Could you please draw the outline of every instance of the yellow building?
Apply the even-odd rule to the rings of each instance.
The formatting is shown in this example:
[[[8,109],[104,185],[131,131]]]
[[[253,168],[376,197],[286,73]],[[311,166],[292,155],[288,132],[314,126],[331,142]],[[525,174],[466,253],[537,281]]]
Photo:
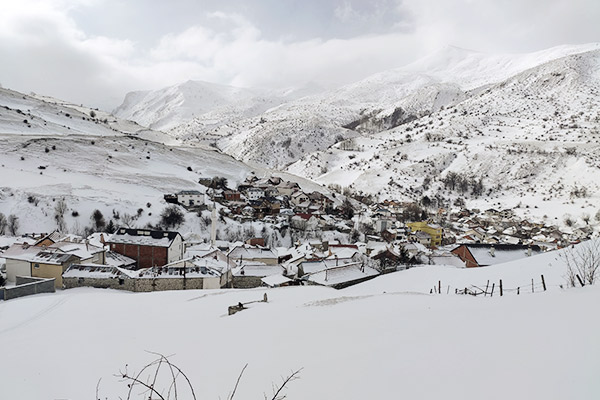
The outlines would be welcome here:
[[[442,241],[442,236],[443,232],[442,228],[438,225],[433,224],[429,224],[426,222],[413,222],[405,224],[410,228],[413,233],[418,231],[428,233],[431,237],[431,246],[437,246],[441,245]]]
[[[56,252],[39,252],[34,258],[30,260],[31,268],[31,277],[48,278],[55,278],[55,288],[62,289],[63,284],[62,279],[62,275],[70,265],[79,261],[79,258],[71,254],[68,254]]]

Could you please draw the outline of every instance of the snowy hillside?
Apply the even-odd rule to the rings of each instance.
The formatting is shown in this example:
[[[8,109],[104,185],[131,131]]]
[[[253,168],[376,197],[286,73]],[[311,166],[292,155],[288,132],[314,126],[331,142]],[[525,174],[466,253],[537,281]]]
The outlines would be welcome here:
[[[13,214],[19,218],[18,233],[47,232],[58,228],[54,216],[54,208],[60,198],[68,204],[65,218],[66,232],[81,233],[91,225],[90,216],[95,209],[101,210],[107,222],[111,220],[117,225],[121,223],[119,218],[125,215],[133,218],[132,225],[140,227],[158,222],[160,213],[166,205],[162,195],[183,190],[207,190],[198,183],[199,178],[225,177],[233,188],[253,171],[259,177],[270,176],[276,172],[259,167],[251,167],[211,148],[178,146],[178,141],[165,133],[144,128],[133,122],[117,118],[105,112],[67,103],[57,99],[36,95],[27,95],[6,89],[0,89],[0,212],[6,216]],[[186,222],[181,228],[183,232],[193,231],[208,235],[204,218],[191,212],[186,214]],[[296,181],[307,191],[324,190],[319,184],[282,173],[277,173],[286,179]]]
[[[60,138],[26,137],[5,137],[0,144],[2,184],[0,190],[0,211],[6,215],[14,214],[20,217],[20,232],[51,231],[57,227],[53,217],[55,201],[62,197],[69,206],[66,215],[67,231],[78,232],[91,224],[90,215],[94,209],[99,209],[108,219],[115,213],[135,215],[141,210],[137,226],[158,222],[158,216],[164,205],[163,194],[186,189],[204,189],[197,183],[200,176],[224,176],[233,181],[242,179],[251,169],[227,156],[205,150],[167,147],[161,144],[129,137],[112,138],[108,137],[72,136]],[[187,170],[188,165],[192,171]]]
[[[128,386],[116,374],[125,370],[134,374],[157,357],[147,351],[163,353],[184,372],[191,381],[198,399],[228,398],[243,367],[248,364],[234,398],[246,399],[272,395],[272,384],[279,385],[282,378],[301,368],[300,379],[290,382],[285,391],[288,399],[375,399],[398,398],[431,399],[461,399],[474,394],[490,399],[597,399],[600,388],[596,373],[600,368],[599,320],[591,315],[590,306],[600,301],[599,285],[563,290],[565,266],[557,251],[533,257],[526,261],[483,268],[463,269],[441,266],[427,266],[381,276],[368,282],[339,291],[323,287],[293,287],[274,289],[179,291],[147,293],[133,293],[102,289],[72,289],[0,302],[0,338],[5,344],[3,354],[8,361],[0,366],[5,398],[32,399],[48,398],[81,399],[98,390],[99,398],[126,398]],[[506,289],[503,296],[474,297],[454,294],[454,288],[498,282],[501,278]],[[228,317],[227,306],[261,299],[266,292],[269,302],[249,304],[248,309]],[[440,280],[443,294],[428,294]],[[544,293],[540,287],[542,273],[549,289]],[[43,332],[45,346],[33,346]],[[520,296],[511,290],[521,285]],[[177,387],[183,398],[184,384]],[[535,294],[529,287],[533,278]]]
[[[486,208],[495,207],[518,207],[521,213],[551,218],[570,213],[575,219],[596,214],[600,201],[600,49],[558,59],[525,71],[499,83],[470,92],[464,101],[389,131],[359,138],[307,156],[289,167],[288,171],[328,184],[334,183],[349,187],[356,192],[373,193],[380,199],[389,198],[420,200],[425,196],[441,199],[439,206],[448,208],[457,197],[464,198],[470,206]],[[450,172],[484,184],[481,196],[474,196],[470,186],[460,191],[443,182]]]
[[[176,139],[161,132],[149,130],[133,122],[117,118],[103,111],[69,103],[56,99],[35,94],[27,95],[7,89],[0,88],[0,134],[8,134],[55,137],[73,135],[110,136],[120,137],[126,135],[135,136],[170,144],[177,143]]]
[[[157,224],[160,213],[166,205],[162,195],[183,190],[198,190],[203,192],[207,189],[198,183],[199,178],[219,176],[227,179],[232,188],[253,172],[258,176],[270,176],[273,172],[260,168],[252,168],[221,153],[196,147],[172,147],[131,136],[111,137],[73,135],[62,137],[52,137],[0,135],[0,178],[0,212],[5,215],[14,214],[19,217],[20,233],[53,231],[57,227],[54,215],[55,202],[63,198],[68,206],[65,218],[67,232],[80,233],[91,224],[90,217],[94,209],[99,209],[108,221],[112,218],[117,226],[120,222],[118,218],[127,214],[134,217],[133,225],[141,227],[148,223]],[[195,212],[186,213],[186,223],[180,227],[182,232],[192,231],[208,235],[205,222]],[[307,191],[324,190],[317,184],[284,174],[277,174],[287,179],[294,179]]]

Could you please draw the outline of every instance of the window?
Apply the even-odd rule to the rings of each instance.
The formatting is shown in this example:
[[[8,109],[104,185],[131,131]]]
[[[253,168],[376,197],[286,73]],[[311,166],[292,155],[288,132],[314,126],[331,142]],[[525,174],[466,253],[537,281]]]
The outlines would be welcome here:
[[[34,264],[34,268],[39,269],[39,265],[40,264],[36,263]]]

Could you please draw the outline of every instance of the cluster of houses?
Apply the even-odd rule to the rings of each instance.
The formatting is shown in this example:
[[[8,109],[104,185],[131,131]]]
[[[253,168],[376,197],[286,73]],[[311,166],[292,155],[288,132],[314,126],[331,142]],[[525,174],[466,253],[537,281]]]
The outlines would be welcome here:
[[[223,243],[215,244],[186,242],[179,232],[120,228],[113,235],[94,234],[85,240],[72,235],[62,236],[56,232],[14,244],[0,254],[4,261],[8,282],[15,282],[18,277],[53,278],[57,289],[81,287],[109,288],[140,292],[168,290],[271,287],[293,285],[321,285],[339,289],[371,279],[383,273],[390,272],[417,264],[447,264],[465,267],[480,267],[531,256],[542,251],[538,246],[469,244],[445,248],[431,249],[417,242],[403,244],[372,240],[366,243],[346,244],[313,240],[288,248],[272,249],[261,245],[265,242],[259,238],[243,243]],[[416,225],[414,229],[430,229],[425,225]]]
[[[197,190],[185,190],[172,194],[165,194],[164,198],[167,202],[180,204],[188,209],[199,208],[205,205],[208,201],[218,203],[224,206],[224,210],[230,218],[240,222],[245,222],[259,220],[274,223],[282,221],[289,221],[300,229],[311,229],[311,223],[316,227],[320,225],[315,221],[328,219],[320,216],[335,215],[342,203],[332,195],[329,196],[316,191],[305,193],[296,182],[286,181],[279,177],[273,176],[261,179],[251,173],[235,190],[224,187],[210,187],[215,178],[200,179],[200,182],[208,187],[205,194]],[[306,222],[314,216],[312,223]]]
[[[463,208],[454,210],[438,209],[435,215],[431,215],[429,221],[405,222],[399,222],[406,219],[403,210],[415,204],[390,201],[372,205],[369,211],[376,237],[388,242],[400,241],[417,242],[429,248],[437,248],[444,245],[451,245],[456,243],[467,244],[482,244],[531,245],[540,247],[544,251],[559,248],[591,238],[594,232],[591,226],[565,229],[560,229],[556,226],[533,222],[525,219],[518,218],[512,209],[497,210],[489,209],[482,211],[475,209],[471,210]]]
[[[549,250],[592,237],[593,231],[591,227],[581,227],[562,231],[556,227],[517,218],[513,210],[509,209],[500,210],[490,209],[482,211],[462,208],[451,210],[439,209],[425,221],[406,217],[406,210],[415,207],[414,203],[387,200],[362,209],[358,208],[351,210],[358,215],[351,221],[343,210],[349,203],[332,193],[326,194],[315,191],[307,193],[296,183],[277,177],[259,178],[251,173],[234,191],[226,187],[213,187],[214,178],[201,179],[200,182],[208,187],[205,194],[195,190],[187,190],[164,196],[168,201],[180,204],[187,208],[203,207],[208,198],[212,202],[222,204],[221,210],[230,218],[239,222],[262,221],[279,227],[288,226],[296,230],[311,232],[334,231],[349,233],[369,227],[366,240],[377,240],[389,243],[418,243],[430,249],[457,243],[482,243],[489,244],[534,245],[544,250]]]
[[[144,229],[119,228],[112,234],[96,233],[85,239],[72,235],[62,235],[56,232],[46,235],[32,235],[0,251],[0,265],[5,271],[9,284],[15,284],[17,277],[53,279],[57,289],[86,286],[120,289],[139,292],[169,290],[235,288],[251,288],[260,286],[319,285],[342,288],[371,279],[381,274],[418,265],[441,264],[467,268],[488,266],[531,256],[588,238],[594,232],[590,229],[579,228],[569,232],[519,219],[512,210],[439,210],[426,221],[411,221],[406,211],[415,209],[415,204],[386,201],[353,211],[354,218],[349,220],[349,213],[339,210],[349,205],[332,194],[327,196],[317,192],[305,193],[297,184],[274,177],[259,179],[251,174],[234,192],[225,185],[211,185],[206,193],[190,190],[164,196],[166,200],[192,209],[205,206],[205,194],[213,201],[221,203],[228,216],[242,221],[258,219],[294,229],[316,231],[334,230],[349,233],[363,229],[362,241],[349,244],[311,239],[296,243],[292,248],[267,248],[263,237],[235,243],[218,241],[211,235],[211,243],[193,242],[191,233],[186,241],[179,232]]]

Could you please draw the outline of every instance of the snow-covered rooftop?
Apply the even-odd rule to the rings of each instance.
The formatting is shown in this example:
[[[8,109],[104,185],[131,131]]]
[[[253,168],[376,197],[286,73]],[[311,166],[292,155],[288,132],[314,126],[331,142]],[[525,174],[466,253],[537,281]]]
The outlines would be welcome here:
[[[479,265],[482,266],[499,264],[508,262],[528,257],[529,249],[523,246],[498,245],[494,246],[492,251],[492,246],[472,245],[468,245],[467,247]],[[541,253],[538,247],[531,248],[531,255],[535,255]]]
[[[244,260],[249,259],[249,260],[258,259],[278,259],[278,256],[270,249],[257,246],[243,245],[234,248],[230,251],[228,255],[230,259],[240,259]]]
[[[379,272],[372,268],[364,266],[361,266],[361,263],[355,263],[328,269],[308,275],[307,280],[325,286],[331,286],[356,281],[362,279],[379,275]]]
[[[304,274],[308,274],[313,273],[327,269],[355,263],[355,261],[351,258],[329,258],[321,260],[312,260],[301,262],[300,266],[304,272]]]
[[[130,258],[121,254],[111,251],[106,251],[106,261],[107,265],[111,265],[117,267],[125,267],[136,264],[136,260]]]
[[[159,247],[170,247],[173,241],[180,233],[167,231],[159,231],[144,229],[132,229],[120,228],[119,230],[109,237],[107,243],[130,244]]]
[[[292,280],[280,274],[276,274],[274,275],[268,276],[261,279],[261,281],[265,284],[270,287],[280,286],[281,285],[292,281]]]
[[[137,271],[133,271],[109,265],[91,264],[74,264],[67,269],[63,274],[63,278],[94,278],[98,279],[115,278],[123,276],[131,278],[135,277],[138,273]]]
[[[281,266],[277,265],[269,265],[262,263],[248,263],[238,267],[234,268],[232,272],[234,276],[239,276],[237,277],[246,276],[261,277],[265,277],[277,274],[283,274],[284,270]]]
[[[56,248],[61,250],[66,253],[72,254],[78,257],[83,260],[91,258],[96,254],[104,251],[103,248],[97,247],[93,245],[84,243],[65,242],[59,241],[47,247],[50,248]]]

